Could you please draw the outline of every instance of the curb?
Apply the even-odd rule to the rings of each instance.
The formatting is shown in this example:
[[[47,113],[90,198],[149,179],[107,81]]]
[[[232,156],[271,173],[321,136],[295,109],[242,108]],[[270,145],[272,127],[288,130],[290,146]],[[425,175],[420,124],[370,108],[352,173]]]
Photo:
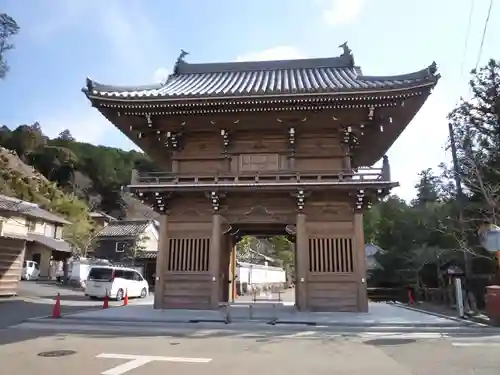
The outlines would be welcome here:
[[[462,324],[466,326],[475,326],[486,327],[491,326],[483,322],[478,321],[473,319],[467,320],[469,319],[460,318],[434,312],[419,308],[406,305],[399,302],[396,302],[394,305],[400,308],[421,313],[457,322]]]
[[[385,324],[375,323],[318,322],[310,321],[276,320],[265,318],[256,318],[251,320],[245,319],[231,319],[228,323],[223,317],[219,318],[181,319],[150,319],[146,320],[138,318],[122,318],[104,319],[95,317],[69,318],[64,320],[70,320],[76,323],[79,322],[90,324],[97,324],[99,325],[113,323],[125,324],[123,323],[136,324],[190,324],[194,325],[199,324],[210,323],[233,326],[249,324],[251,325],[262,324],[269,326],[303,326],[318,327],[360,329],[366,328],[370,329],[378,327],[387,327],[403,329],[459,329],[464,327],[453,323],[417,323],[413,324],[401,323],[389,323]],[[50,316],[43,318],[32,318],[29,322],[44,320],[57,320]],[[78,314],[80,311],[65,313],[62,317]],[[465,326],[472,326],[476,323],[465,324]],[[101,309],[85,310],[88,311],[95,311]]]
[[[492,329],[488,327],[437,327],[385,326],[376,325],[363,327],[359,326],[319,326],[306,327],[295,324],[290,325],[282,324],[272,325],[265,322],[242,322],[230,324],[226,324],[222,321],[202,322],[195,323],[183,322],[161,322],[164,323],[145,322],[105,321],[96,322],[96,321],[69,318],[65,319],[47,319],[39,318],[26,321],[24,323],[29,324],[40,325],[42,329],[45,324],[56,325],[62,328],[72,329],[70,327],[83,326],[100,330],[104,330],[107,328],[119,329],[119,328],[139,330],[144,329],[184,329],[191,330],[208,329],[226,331],[254,331],[263,330],[267,332],[302,332],[306,330],[318,332],[326,332],[342,334],[357,333],[414,333],[418,331],[420,333],[435,333],[453,335],[463,335],[492,333]]]

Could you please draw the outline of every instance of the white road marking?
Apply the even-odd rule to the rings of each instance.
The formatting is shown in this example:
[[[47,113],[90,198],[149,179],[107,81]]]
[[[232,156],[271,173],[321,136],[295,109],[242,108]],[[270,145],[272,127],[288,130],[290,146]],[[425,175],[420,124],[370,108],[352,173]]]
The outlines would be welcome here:
[[[106,353],[102,353],[96,356],[97,358],[120,359],[128,360],[128,362],[114,367],[101,373],[103,375],[120,375],[153,361],[173,362],[194,363],[208,363],[213,360],[210,358],[198,358],[176,357],[152,356],[139,355],[121,354]]]
[[[408,339],[436,339],[446,337],[446,334],[443,334],[435,332],[410,332],[404,333],[392,332],[365,332],[359,334],[360,337],[370,339],[376,338],[378,339],[382,338],[387,339],[387,338]]]
[[[459,347],[500,347],[500,343],[498,342],[488,342],[482,341],[484,342],[452,342],[452,346]]]

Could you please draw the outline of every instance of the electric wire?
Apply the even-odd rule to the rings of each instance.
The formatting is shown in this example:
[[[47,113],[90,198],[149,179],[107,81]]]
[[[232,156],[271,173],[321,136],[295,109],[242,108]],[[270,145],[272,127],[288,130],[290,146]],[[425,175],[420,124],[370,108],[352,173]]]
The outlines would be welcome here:
[[[485,39],[488,27],[490,17],[493,4],[493,0],[490,0],[490,2],[486,19],[484,25],[481,41],[478,53],[475,69],[477,70],[478,67],[480,62],[481,57]]]

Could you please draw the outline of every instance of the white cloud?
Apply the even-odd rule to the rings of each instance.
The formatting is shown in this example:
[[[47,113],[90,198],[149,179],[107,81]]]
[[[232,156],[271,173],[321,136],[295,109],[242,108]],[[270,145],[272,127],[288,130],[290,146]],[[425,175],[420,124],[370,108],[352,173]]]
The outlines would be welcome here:
[[[360,15],[365,4],[366,0],[329,0],[325,2],[329,5],[323,10],[322,16],[324,21],[329,25],[334,26],[341,26],[350,24],[355,23],[358,19]]]
[[[88,30],[89,33],[95,32],[108,43],[117,60],[124,68],[145,62],[156,45],[165,44],[164,40],[159,41],[159,37],[153,25],[140,2],[129,2],[125,5],[123,1],[115,0],[100,1],[96,0],[74,0],[70,1],[49,2],[44,3],[39,16],[30,27],[30,35],[38,40],[50,42],[59,34],[63,33],[67,30],[76,28]]]
[[[274,60],[297,59],[306,57],[295,47],[291,46],[277,46],[271,48],[260,51],[251,52],[241,55],[237,57],[237,61],[265,61]]]
[[[170,73],[170,70],[166,69],[168,68],[161,67],[154,72],[153,77],[153,81],[157,83],[161,83],[165,82],[168,77]]]
[[[62,130],[69,129],[74,138],[81,142],[85,142],[97,144],[102,140],[104,135],[113,125],[103,116],[99,112],[93,108],[87,108],[83,109],[75,108],[67,108],[62,112],[51,113],[45,116],[43,114],[38,120],[45,134],[52,138],[57,137]]]
[[[108,0],[104,2],[96,0],[74,0],[44,3],[37,11],[39,15],[30,26],[30,37],[38,43],[53,43],[53,39],[66,32],[84,30],[89,34],[89,38],[97,37],[103,40],[110,52],[106,60],[111,63],[118,76],[122,76],[134,80],[144,74],[142,67],[151,65],[150,60],[156,51],[159,44],[165,45],[164,39],[159,43],[159,36],[144,10],[141,2],[131,2],[125,6],[121,0]],[[131,142],[94,108],[89,105],[83,95],[79,95],[79,99],[69,108],[63,106],[46,108],[37,117],[45,133],[51,137],[56,137],[63,129],[68,129],[77,140],[96,144],[104,144],[118,143],[114,146],[134,148]],[[159,69],[154,74],[155,80],[160,81],[165,74],[163,70]]]

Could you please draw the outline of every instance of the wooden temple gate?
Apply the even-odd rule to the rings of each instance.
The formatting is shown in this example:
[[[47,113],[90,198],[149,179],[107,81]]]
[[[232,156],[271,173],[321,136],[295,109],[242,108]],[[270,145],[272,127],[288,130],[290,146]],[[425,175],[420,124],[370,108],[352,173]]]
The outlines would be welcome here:
[[[145,203],[154,207],[161,217],[160,244],[157,260],[155,308],[215,309],[227,299],[232,277],[229,264],[234,264],[233,248],[239,234],[270,228],[291,228],[295,243],[296,305],[301,310],[324,311],[368,311],[363,226],[363,211],[390,192],[398,183],[391,181],[387,150],[424,103],[439,78],[435,63],[417,72],[395,76],[376,77],[363,75],[347,45],[342,44],[343,52],[339,57],[301,60],[192,64],[185,61],[186,53],[182,53],[165,83],[135,88],[103,85],[89,79],[83,91],[95,107],[153,159],[164,173],[134,172],[129,190]],[[381,160],[382,168],[368,167]]]

